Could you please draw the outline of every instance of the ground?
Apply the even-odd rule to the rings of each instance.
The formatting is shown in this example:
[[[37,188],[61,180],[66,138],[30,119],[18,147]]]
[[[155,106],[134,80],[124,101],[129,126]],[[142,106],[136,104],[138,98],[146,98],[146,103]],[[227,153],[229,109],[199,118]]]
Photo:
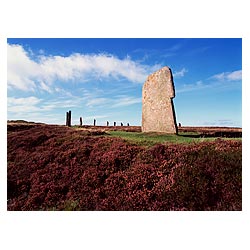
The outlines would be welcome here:
[[[179,128],[179,135],[171,135],[152,133],[146,134],[140,132],[140,127],[112,127],[74,126],[70,128],[64,126],[19,122],[8,122],[8,210],[124,210],[128,211],[155,210],[242,210],[242,145],[241,138],[226,138],[225,136],[240,136],[241,129],[233,128]],[[223,137],[213,137],[217,134]]]

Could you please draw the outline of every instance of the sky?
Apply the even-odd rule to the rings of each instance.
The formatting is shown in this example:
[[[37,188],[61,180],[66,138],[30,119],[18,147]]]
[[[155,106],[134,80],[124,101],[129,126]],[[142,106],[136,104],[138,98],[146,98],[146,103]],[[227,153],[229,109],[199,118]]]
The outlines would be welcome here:
[[[113,122],[134,125],[141,125],[142,97],[142,86],[149,75],[165,66],[169,66],[172,70],[176,95],[173,99],[177,122],[184,126],[215,126],[242,127],[242,40],[237,38],[188,38],[184,39],[164,38],[135,38],[103,39],[99,38],[91,39],[86,38],[80,39],[61,38],[55,39],[50,38],[16,39],[8,39],[7,47],[8,67],[7,79],[8,95],[8,120],[23,120],[53,124],[65,124],[65,113],[71,109],[72,115],[72,124],[79,124],[79,118],[83,117],[83,124],[93,124],[93,120],[96,119],[96,125],[106,125],[107,120],[112,126]]]

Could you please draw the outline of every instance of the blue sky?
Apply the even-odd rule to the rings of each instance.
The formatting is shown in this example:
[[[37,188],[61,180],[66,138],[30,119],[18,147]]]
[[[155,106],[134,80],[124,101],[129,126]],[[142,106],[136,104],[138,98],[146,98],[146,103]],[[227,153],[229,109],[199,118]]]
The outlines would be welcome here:
[[[223,126],[242,127],[242,40],[234,38],[230,39],[211,38],[177,39],[168,38],[164,39],[136,39],[132,38],[122,39],[39,39],[8,39],[8,120],[18,119],[55,124],[65,124],[65,111],[72,110],[72,124],[79,124],[79,116],[83,117],[83,124],[93,124],[93,119],[97,120],[97,125],[105,125],[108,120],[112,125],[114,121],[137,125],[141,125],[141,101],[142,87],[148,75],[165,66],[169,66],[173,72],[176,95],[174,100],[177,122],[185,126]]]

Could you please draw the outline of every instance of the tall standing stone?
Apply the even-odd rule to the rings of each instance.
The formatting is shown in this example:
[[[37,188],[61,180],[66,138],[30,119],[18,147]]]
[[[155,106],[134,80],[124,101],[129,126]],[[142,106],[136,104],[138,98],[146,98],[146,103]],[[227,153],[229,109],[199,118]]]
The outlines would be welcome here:
[[[71,127],[71,111],[69,109],[68,116],[68,126]]]
[[[68,126],[69,118],[69,112],[66,112],[66,126]]]
[[[175,92],[172,74],[171,69],[167,67],[163,67],[163,68],[156,72],[148,76],[146,81],[143,86],[142,97],[142,132],[159,132],[170,133],[177,134],[177,129],[176,120],[173,102],[172,100],[175,96]]]

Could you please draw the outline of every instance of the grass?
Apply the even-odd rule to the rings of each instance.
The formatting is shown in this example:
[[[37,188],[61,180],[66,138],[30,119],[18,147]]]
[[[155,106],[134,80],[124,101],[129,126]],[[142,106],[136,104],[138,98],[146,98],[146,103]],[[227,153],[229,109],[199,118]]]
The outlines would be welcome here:
[[[218,139],[218,137],[202,138],[198,137],[199,134],[194,132],[184,132],[180,133],[177,135],[171,134],[149,133],[134,132],[116,131],[109,131],[108,134],[114,137],[118,137],[124,139],[129,142],[134,143],[138,145],[145,146],[152,146],[158,143],[162,143],[163,144],[168,142],[177,144],[180,143],[187,143],[198,142],[209,141]],[[224,139],[241,140],[241,138],[222,138]]]

